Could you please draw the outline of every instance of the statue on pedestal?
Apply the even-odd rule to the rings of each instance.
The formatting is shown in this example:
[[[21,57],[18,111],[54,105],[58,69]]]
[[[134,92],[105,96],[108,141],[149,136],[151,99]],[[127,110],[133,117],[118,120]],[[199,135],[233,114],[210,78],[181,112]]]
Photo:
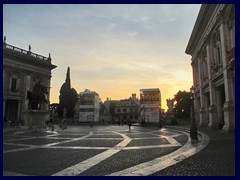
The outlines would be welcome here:
[[[167,99],[166,98],[168,108],[167,112],[170,113],[174,112],[173,111],[174,99],[169,99],[171,98]]]

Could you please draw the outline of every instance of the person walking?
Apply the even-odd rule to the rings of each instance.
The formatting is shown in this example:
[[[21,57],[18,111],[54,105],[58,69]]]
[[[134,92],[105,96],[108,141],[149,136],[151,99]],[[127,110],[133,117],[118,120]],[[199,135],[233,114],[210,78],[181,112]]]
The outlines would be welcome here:
[[[54,126],[53,119],[52,115],[50,115],[49,122],[49,127],[50,127],[53,132],[54,130]]]
[[[62,128],[62,130],[67,129],[66,117],[64,116],[61,122],[60,128]]]
[[[127,123],[129,127],[129,133],[131,131],[131,127],[132,123],[130,119],[129,120],[128,118]]]

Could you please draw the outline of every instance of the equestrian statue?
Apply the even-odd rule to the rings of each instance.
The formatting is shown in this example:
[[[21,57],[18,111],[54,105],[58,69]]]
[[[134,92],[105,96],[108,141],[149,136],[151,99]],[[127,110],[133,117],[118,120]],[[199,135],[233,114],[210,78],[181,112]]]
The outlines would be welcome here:
[[[28,107],[29,110],[41,110],[41,107],[42,103],[49,103],[49,102],[46,97],[47,93],[48,95],[47,87],[46,87],[40,83],[42,82],[40,81],[38,81],[34,86],[32,91],[28,91],[27,94],[27,99],[29,100]]]

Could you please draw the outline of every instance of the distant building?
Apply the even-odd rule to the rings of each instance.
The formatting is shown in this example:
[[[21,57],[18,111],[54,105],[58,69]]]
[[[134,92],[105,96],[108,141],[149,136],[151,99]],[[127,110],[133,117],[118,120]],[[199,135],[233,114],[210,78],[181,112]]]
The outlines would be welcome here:
[[[107,100],[103,102],[100,102],[100,109],[99,114],[100,118],[100,122],[105,123],[112,123],[112,116],[110,112],[110,108],[112,102],[113,103],[111,100],[112,99],[107,98]]]
[[[49,57],[45,57],[41,55],[31,52],[31,47],[29,44],[29,50],[25,50],[17,47],[15,47],[6,43],[6,37],[4,37],[3,48],[3,117],[9,117],[7,118],[13,122],[19,122],[23,120],[22,113],[24,110],[28,110],[28,105],[27,92],[32,90],[36,82],[41,81],[41,84],[48,88],[48,94],[46,98],[49,101],[50,88],[51,74],[51,70],[57,67],[51,63],[51,58],[49,53]],[[48,110],[48,105],[43,106],[43,110]]]
[[[137,95],[133,93],[131,97],[125,99],[119,100],[111,100],[110,98],[106,98],[108,99],[102,103],[102,108],[101,121],[102,121],[115,124],[118,123],[122,123],[120,124],[126,123],[128,119],[129,119],[134,122],[139,122],[140,118],[140,112],[139,99],[135,96]]]
[[[120,100],[115,102],[115,117],[118,122],[122,123],[126,123],[128,119],[129,119],[134,122],[138,122],[140,118],[139,100],[136,98],[136,94],[132,94],[132,96],[128,99]]]
[[[200,126],[207,126],[213,128],[222,128],[226,131],[235,131],[235,4],[206,4],[202,5],[185,52],[193,57],[192,58],[191,62],[193,73],[193,82],[195,89],[195,114]]]
[[[96,92],[88,90],[83,91],[85,92],[80,92],[79,97],[79,99],[77,103],[77,110],[79,117],[79,122],[99,122],[99,96]]]
[[[140,89],[140,101],[141,117],[141,121],[145,122],[146,123],[159,123],[160,119],[160,115],[162,110],[161,107],[161,94],[159,88],[152,88],[148,89]]]

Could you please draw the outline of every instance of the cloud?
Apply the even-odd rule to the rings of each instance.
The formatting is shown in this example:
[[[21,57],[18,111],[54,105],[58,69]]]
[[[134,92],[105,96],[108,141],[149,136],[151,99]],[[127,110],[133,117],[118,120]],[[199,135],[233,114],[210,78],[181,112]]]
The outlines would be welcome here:
[[[78,91],[89,88],[98,92],[102,98],[109,97],[116,99],[130,96],[132,92],[138,93],[140,88],[156,87],[160,88],[164,98],[172,98],[179,88],[188,90],[192,80],[191,75],[191,69],[189,57],[185,55],[184,51],[198,13],[200,5],[148,4],[113,4],[109,5],[105,4],[73,4],[55,5],[51,4],[39,5],[17,5],[9,4],[3,6],[3,34],[7,36],[7,42],[15,46],[26,49],[30,43],[34,52],[46,56],[51,53],[52,59],[52,63],[57,65],[58,67],[52,71],[52,88],[51,101],[57,102],[61,85],[65,80],[66,70],[69,65],[71,69],[71,79],[72,85]]]

